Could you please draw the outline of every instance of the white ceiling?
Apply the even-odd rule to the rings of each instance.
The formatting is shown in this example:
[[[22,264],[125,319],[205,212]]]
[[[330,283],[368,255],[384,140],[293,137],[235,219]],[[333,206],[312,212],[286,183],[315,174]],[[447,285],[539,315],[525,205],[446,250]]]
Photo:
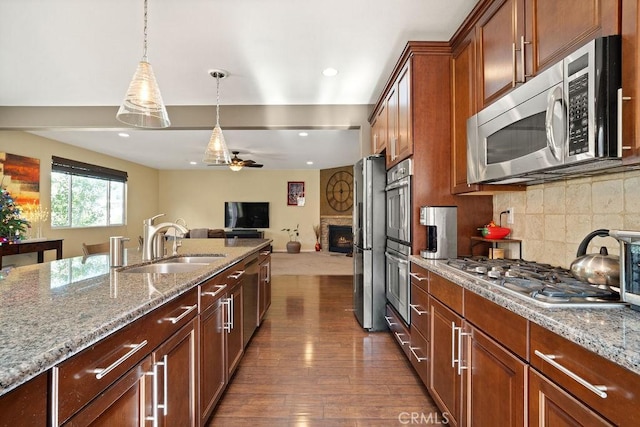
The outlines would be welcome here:
[[[165,104],[172,106],[209,106],[215,104],[215,80],[208,75],[209,69],[220,68],[229,71],[229,77],[221,81],[221,105],[361,105],[375,102],[402,49],[409,40],[448,40],[478,0],[327,0],[320,2],[291,0],[149,0],[148,31],[148,52]],[[119,106],[142,53],[143,0],[0,0],[0,106]],[[314,160],[313,169],[352,164],[359,156],[359,132],[355,130],[307,130],[309,137],[301,138],[295,130],[226,130],[223,115],[220,122],[229,146],[271,169],[307,168],[306,160]],[[187,164],[191,160],[199,161],[211,133],[201,130],[141,131],[131,130],[131,137],[124,141],[111,131],[103,130],[37,132],[43,136],[161,169],[180,169],[207,166]],[[325,67],[337,68],[338,76],[328,78],[320,74]]]

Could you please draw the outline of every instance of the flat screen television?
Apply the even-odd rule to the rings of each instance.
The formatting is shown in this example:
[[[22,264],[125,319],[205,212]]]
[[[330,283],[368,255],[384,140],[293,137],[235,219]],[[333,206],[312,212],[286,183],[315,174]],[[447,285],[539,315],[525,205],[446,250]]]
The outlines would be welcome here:
[[[225,202],[225,228],[245,228],[250,229],[265,228],[269,228],[269,202]]]

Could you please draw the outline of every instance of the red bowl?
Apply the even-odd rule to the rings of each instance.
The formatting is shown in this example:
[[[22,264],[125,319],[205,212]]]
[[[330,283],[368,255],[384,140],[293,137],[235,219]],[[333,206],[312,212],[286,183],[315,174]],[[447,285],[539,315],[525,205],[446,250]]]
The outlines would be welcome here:
[[[512,231],[508,228],[504,227],[483,227],[481,230],[483,237],[489,239],[502,239],[506,237]]]

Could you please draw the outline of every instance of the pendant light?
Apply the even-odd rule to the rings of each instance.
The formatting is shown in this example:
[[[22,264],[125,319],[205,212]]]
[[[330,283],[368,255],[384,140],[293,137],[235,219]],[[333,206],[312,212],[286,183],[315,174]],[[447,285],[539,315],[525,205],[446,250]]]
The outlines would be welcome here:
[[[147,0],[144,0],[144,33],[143,56],[138,65],[132,80],[127,91],[126,96],[116,116],[117,120],[130,125],[143,128],[165,128],[170,126],[170,121],[157,84],[151,65],[147,59]]]
[[[215,165],[226,164],[231,164],[231,157],[219,124],[219,89],[220,79],[224,79],[229,74],[223,70],[212,70],[208,73],[213,77],[216,78],[216,124],[212,132],[212,134],[204,154],[203,163]]]

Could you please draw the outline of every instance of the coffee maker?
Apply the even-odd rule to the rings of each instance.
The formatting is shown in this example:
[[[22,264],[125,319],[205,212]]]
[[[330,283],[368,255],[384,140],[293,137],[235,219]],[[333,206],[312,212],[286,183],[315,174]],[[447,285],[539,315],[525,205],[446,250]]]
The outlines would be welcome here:
[[[424,258],[429,259],[444,259],[457,257],[457,206],[422,206],[420,209],[420,224],[426,225],[427,240],[426,238],[427,245],[426,249],[420,251],[420,255]]]

